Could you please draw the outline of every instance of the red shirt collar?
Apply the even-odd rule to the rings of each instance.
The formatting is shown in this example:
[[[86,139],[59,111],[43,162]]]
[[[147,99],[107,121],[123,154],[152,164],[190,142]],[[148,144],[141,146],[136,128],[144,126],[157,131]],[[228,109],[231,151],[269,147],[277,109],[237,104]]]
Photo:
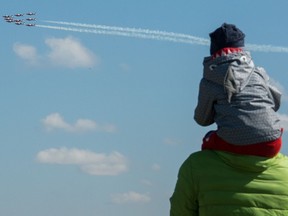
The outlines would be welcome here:
[[[243,51],[243,49],[241,48],[230,47],[226,47],[224,48],[223,48],[214,53],[212,56],[213,59],[218,57],[226,55],[231,53],[235,53]]]

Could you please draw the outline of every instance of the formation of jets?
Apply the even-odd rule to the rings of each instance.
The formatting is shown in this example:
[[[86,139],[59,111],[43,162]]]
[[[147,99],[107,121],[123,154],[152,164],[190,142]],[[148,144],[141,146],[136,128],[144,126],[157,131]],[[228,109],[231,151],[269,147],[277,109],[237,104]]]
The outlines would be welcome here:
[[[36,25],[35,22],[31,22],[34,21],[36,21],[35,15],[37,14],[34,12],[28,12],[26,13],[19,13],[12,15],[3,15],[3,19],[8,23],[13,23],[17,25],[25,25],[29,27],[32,27]],[[27,23],[24,22],[27,21]],[[17,18],[14,18],[15,17]]]

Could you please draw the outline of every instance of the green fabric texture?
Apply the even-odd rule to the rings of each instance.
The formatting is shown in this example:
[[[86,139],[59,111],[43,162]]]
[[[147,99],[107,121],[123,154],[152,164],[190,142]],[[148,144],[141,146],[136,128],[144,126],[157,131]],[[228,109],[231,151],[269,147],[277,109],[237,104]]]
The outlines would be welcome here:
[[[170,199],[171,207],[169,216],[232,216],[236,215],[255,216],[288,216],[288,158],[281,153],[272,158],[267,158],[254,156],[240,155],[218,151],[204,150],[190,155],[180,168],[174,193]]]

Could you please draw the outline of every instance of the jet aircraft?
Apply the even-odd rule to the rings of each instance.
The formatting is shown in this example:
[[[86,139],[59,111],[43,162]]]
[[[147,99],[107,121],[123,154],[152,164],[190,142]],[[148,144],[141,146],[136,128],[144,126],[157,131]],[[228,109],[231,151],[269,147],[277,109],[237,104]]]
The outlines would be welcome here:
[[[23,14],[17,13],[19,14],[15,14],[15,16],[20,17],[20,16],[24,16],[24,14]]]
[[[37,19],[35,18],[26,18],[27,21],[35,21]]]
[[[11,18],[4,18],[5,21],[13,21],[14,19],[10,17]]]
[[[3,15],[3,18],[6,19],[12,19],[13,16],[11,15]]]
[[[14,19],[13,22],[23,22],[23,20],[18,19]]]
[[[16,25],[24,25],[24,23],[22,22],[15,22]]]

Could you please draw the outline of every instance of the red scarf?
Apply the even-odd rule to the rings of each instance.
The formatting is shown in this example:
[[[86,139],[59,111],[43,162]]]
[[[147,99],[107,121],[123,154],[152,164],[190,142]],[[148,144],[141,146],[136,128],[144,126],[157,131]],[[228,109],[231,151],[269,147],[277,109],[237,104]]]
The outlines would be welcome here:
[[[282,139],[281,135],[278,139],[271,141],[259,143],[247,145],[237,145],[231,144],[221,139],[217,134],[215,130],[208,135],[203,138],[202,150],[208,149],[213,150],[225,151],[238,154],[247,155],[251,155],[265,157],[273,157],[277,155],[280,151],[282,144]],[[283,132],[283,128],[281,131]]]

